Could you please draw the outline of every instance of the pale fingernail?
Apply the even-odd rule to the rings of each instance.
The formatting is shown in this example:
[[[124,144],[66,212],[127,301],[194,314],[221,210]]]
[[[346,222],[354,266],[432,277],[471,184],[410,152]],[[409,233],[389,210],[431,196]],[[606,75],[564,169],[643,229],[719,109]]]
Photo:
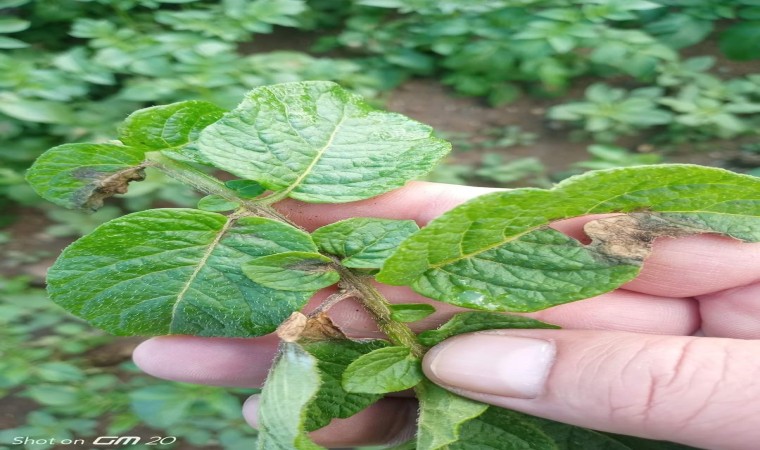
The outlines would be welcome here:
[[[247,423],[252,427],[258,429],[258,416],[260,400],[260,394],[254,394],[247,399],[244,403],[242,408],[243,416]]]
[[[507,397],[526,398],[534,398],[541,394],[548,375],[555,358],[556,350],[554,343],[545,340],[493,334],[473,334],[454,338],[435,347],[425,356],[425,365],[433,381],[452,388]]]

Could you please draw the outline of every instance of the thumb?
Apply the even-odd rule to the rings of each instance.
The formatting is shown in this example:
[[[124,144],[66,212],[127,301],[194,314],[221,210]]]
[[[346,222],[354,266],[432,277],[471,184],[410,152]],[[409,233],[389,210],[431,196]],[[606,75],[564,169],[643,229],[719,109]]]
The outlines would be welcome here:
[[[635,333],[564,330],[499,330],[457,336],[434,347],[425,357],[423,366],[426,374],[434,381],[461,395],[503,407],[546,418],[598,430],[675,442],[713,449],[757,449],[760,436],[760,341],[712,338],[645,335]]]

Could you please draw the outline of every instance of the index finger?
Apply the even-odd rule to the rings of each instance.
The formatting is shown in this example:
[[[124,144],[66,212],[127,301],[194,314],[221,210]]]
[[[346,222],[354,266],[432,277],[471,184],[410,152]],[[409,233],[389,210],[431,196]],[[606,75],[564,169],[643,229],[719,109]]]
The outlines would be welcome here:
[[[436,217],[464,202],[480,195],[501,190],[496,188],[488,188],[417,181],[409,183],[403,187],[379,196],[356,202],[329,205],[306,203],[300,201],[289,199],[278,202],[275,206],[278,210],[292,220],[310,231],[322,226],[338,221],[354,217],[369,217],[393,219],[412,219],[422,226]]]

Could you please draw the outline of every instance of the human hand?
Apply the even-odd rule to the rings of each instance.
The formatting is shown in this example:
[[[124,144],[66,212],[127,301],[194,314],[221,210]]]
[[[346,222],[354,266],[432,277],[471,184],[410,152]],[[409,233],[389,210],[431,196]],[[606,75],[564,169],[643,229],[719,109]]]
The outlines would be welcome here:
[[[755,382],[760,372],[760,244],[745,244],[727,238],[705,235],[657,241],[639,277],[615,292],[528,315],[561,326],[565,330],[501,330],[457,336],[433,348],[424,359],[424,370],[431,379],[462,395],[542,417],[605,431],[673,441],[714,449],[750,449],[760,442],[760,383]],[[134,360],[146,372],[162,378],[215,385],[259,387],[263,381],[276,350],[277,338],[234,339],[169,336],[148,340],[135,350]],[[309,205],[293,201],[282,202],[281,209],[296,222],[310,229],[349,217],[361,216],[416,219],[421,225],[467,199],[485,193],[486,189],[417,183],[377,198],[339,206]],[[337,419],[311,436],[325,446],[365,445],[403,440],[415,431],[416,404],[412,398],[400,396],[385,399],[349,419]],[[379,337],[371,319],[356,304],[342,302],[329,311],[332,319],[352,337]],[[416,332],[436,326],[461,309],[436,302],[437,313],[413,325]],[[404,288],[385,286],[380,288],[392,302],[430,302]],[[552,226],[572,236],[582,238],[582,226],[590,217],[561,221]],[[244,406],[244,414],[254,426],[257,400],[255,396]],[[306,309],[316,307],[328,292],[317,295]],[[699,328],[706,337],[691,337]]]

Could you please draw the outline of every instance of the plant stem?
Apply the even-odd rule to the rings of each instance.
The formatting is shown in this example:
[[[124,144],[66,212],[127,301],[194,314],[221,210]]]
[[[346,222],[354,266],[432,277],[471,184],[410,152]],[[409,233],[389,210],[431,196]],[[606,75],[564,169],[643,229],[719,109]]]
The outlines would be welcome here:
[[[255,215],[280,221],[298,228],[302,228],[274,209],[269,204],[282,199],[275,194],[253,201],[240,198],[235,191],[225,186],[223,182],[197,169],[190,164],[172,159],[158,152],[150,152],[146,154],[150,167],[154,167],[171,177],[186,184],[203,193],[217,195],[227,200],[240,204],[242,208]],[[345,293],[356,297],[370,313],[374,318],[380,329],[389,339],[392,343],[410,348],[413,355],[421,358],[424,353],[424,349],[417,340],[415,335],[408,326],[392,319],[388,301],[384,297],[371,283],[371,277],[361,276],[342,266],[338,262],[337,269],[340,274]],[[336,302],[345,298],[341,294],[340,298],[334,298]],[[332,304],[324,306],[321,310],[327,309]]]
[[[287,223],[298,228],[302,228],[267,204],[240,198],[234,190],[229,188],[222,182],[187,163],[167,157],[158,152],[150,152],[146,154],[146,158],[150,163],[149,167],[154,167],[171,177],[186,184],[203,193],[217,195],[229,201],[237,203],[243,208],[258,216],[270,218]]]
[[[410,348],[413,355],[421,358],[424,354],[424,349],[417,340],[416,336],[408,326],[391,318],[391,314],[390,305],[384,297],[370,282],[370,277],[362,276],[356,274],[347,268],[340,266],[337,269],[341,276],[341,281],[358,293],[357,297],[363,305],[373,316],[380,329],[389,339],[393,344],[403,346]]]

